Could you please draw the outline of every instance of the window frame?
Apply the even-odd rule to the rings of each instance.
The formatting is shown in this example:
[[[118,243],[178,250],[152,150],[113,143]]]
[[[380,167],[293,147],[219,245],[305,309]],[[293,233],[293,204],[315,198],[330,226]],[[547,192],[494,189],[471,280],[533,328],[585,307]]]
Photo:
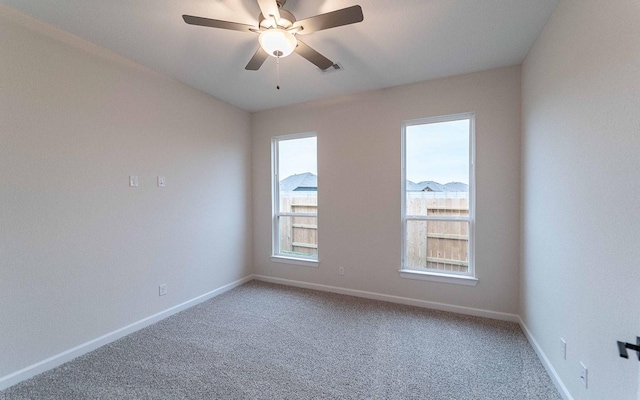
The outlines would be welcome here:
[[[280,252],[280,226],[279,221],[280,217],[315,217],[317,229],[319,232],[319,225],[318,212],[312,213],[280,212],[280,200],[279,153],[279,148],[278,143],[282,141],[308,138],[312,137],[316,137],[316,156],[317,154],[317,132],[300,133],[273,136],[271,140],[271,169],[272,211],[272,219],[271,217],[272,233],[271,260],[275,262],[305,266],[310,267],[318,267],[320,254],[318,245],[316,257],[292,256],[288,254],[284,254]]]
[[[475,193],[476,189],[475,178],[475,112],[470,112],[461,113],[415,119],[403,121],[401,125],[401,198],[401,219],[402,229],[401,248],[402,252],[400,274],[401,278],[424,280],[445,283],[457,284],[469,286],[476,286],[478,281],[476,277],[475,252]],[[407,127],[421,125],[456,121],[469,119],[469,216],[419,216],[413,215],[407,216],[406,211],[407,196],[406,151],[406,133]],[[469,222],[468,272],[464,273],[451,271],[425,270],[412,269],[406,265],[408,256],[407,239],[407,221],[442,221],[458,221]]]

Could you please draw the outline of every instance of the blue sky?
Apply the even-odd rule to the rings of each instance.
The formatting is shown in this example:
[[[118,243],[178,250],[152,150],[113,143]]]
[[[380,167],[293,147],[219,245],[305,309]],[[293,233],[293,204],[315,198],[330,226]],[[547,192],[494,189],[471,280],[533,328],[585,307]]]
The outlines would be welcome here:
[[[435,181],[440,183],[457,182],[469,183],[469,121],[465,120],[453,121],[408,126],[406,132],[407,147],[406,152],[407,179],[417,183],[423,181]],[[280,180],[292,175],[309,172],[317,175],[317,137],[279,141],[279,159]]]
[[[309,137],[300,139],[279,141],[279,169],[280,175],[279,179],[282,180],[294,174],[309,172],[317,175],[317,153],[316,149],[317,137]]]
[[[458,182],[469,183],[469,120],[464,120],[408,126],[406,130],[406,157],[407,179],[414,182],[427,181],[433,181],[441,183]]]

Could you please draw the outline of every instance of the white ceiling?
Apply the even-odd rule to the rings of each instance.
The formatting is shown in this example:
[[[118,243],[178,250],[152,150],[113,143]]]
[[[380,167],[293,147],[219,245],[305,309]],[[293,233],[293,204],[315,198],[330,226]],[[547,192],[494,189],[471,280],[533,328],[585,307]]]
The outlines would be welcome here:
[[[256,111],[318,99],[518,64],[522,61],[557,4],[559,0],[288,0],[284,8],[300,19],[358,4],[363,8],[364,22],[316,32],[303,38],[305,42],[331,60],[342,64],[344,71],[323,74],[312,64],[296,54],[280,60],[280,90],[276,90],[276,61],[270,57],[259,71],[245,71],[245,66],[258,47],[257,34],[186,25],[180,16],[186,14],[256,25],[260,10],[255,0],[0,0],[6,5],[103,47],[182,82],[249,111]]]

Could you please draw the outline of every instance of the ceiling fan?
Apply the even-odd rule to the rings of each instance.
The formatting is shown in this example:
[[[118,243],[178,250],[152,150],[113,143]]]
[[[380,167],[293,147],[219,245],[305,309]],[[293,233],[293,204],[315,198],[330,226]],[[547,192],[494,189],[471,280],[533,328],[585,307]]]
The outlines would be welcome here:
[[[298,21],[292,13],[282,8],[287,0],[257,0],[261,12],[258,17],[258,27],[251,25],[187,15],[183,15],[183,19],[187,24],[246,32],[259,34],[259,40],[260,46],[244,69],[249,70],[258,70],[269,56],[279,58],[288,56],[294,51],[315,65],[321,70],[325,70],[333,65],[333,62],[297,38],[298,35],[305,35],[318,31],[355,23],[363,21],[362,8],[358,5],[345,8],[315,16]]]

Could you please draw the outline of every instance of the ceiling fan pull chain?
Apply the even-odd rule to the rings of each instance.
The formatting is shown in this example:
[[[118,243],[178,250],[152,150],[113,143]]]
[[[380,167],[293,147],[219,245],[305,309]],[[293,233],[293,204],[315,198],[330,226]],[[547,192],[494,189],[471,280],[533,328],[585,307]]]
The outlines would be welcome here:
[[[279,61],[280,57],[278,57],[280,56],[276,57],[277,61],[277,87],[278,91],[280,89],[279,80]]]

